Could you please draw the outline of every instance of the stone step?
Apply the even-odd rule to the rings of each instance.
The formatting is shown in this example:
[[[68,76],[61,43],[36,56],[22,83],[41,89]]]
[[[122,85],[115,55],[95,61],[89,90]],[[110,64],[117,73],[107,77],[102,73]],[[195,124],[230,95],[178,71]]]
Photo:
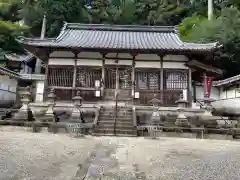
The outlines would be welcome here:
[[[116,128],[119,129],[117,128],[122,129],[134,130],[134,129],[133,125],[129,124],[130,125],[126,125],[118,124],[116,122]],[[96,128],[104,128],[109,129],[113,128],[114,130],[114,124],[98,124]]]
[[[118,105],[118,109],[122,109],[126,110],[127,109],[132,110],[132,107],[130,106],[124,106]],[[115,104],[112,106],[102,107],[101,110],[105,110],[114,109],[116,108]]]
[[[133,124],[132,121],[127,121],[123,122],[117,121],[116,124],[123,125],[132,125]],[[107,121],[101,120],[103,121],[98,121],[98,124],[114,124],[115,123],[114,119],[113,121]]]
[[[118,133],[120,134],[116,134],[110,133],[111,134],[99,133],[92,133],[93,136],[113,136],[126,137],[134,137],[138,136],[134,134],[135,135],[129,134],[122,134]]]
[[[116,110],[115,106],[114,108],[111,108],[101,109],[102,113],[103,112],[115,111]],[[133,110],[130,108],[118,108],[118,111],[123,111],[130,112]]]
[[[120,129],[116,129],[114,132],[114,129],[104,129],[96,128],[94,131],[94,133],[98,133],[109,134],[115,134],[113,133],[118,134],[126,134],[137,135],[137,131],[135,130],[130,130]]]
[[[121,121],[132,121],[132,117],[117,117],[116,116],[116,120]],[[100,120],[107,120],[105,121],[110,120],[114,120],[115,118],[115,117],[111,117],[107,116],[109,117],[104,116],[100,116],[99,119]]]
[[[107,115],[105,116],[113,115],[114,117],[115,113],[116,112],[110,111],[108,112],[100,112],[100,115]],[[116,114],[121,116],[130,115],[128,116],[132,115],[132,112],[119,112]]]
[[[123,121],[128,120],[132,120],[132,115],[131,117],[129,116],[117,116],[116,119],[123,120]],[[109,116],[99,116],[99,119],[104,120],[104,119],[108,120],[115,119],[114,115],[113,117]]]

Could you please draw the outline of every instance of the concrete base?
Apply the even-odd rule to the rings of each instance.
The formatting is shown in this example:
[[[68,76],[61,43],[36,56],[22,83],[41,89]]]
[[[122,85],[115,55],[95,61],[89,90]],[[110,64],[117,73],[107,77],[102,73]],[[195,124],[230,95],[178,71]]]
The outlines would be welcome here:
[[[25,111],[24,109],[24,111],[20,109],[19,110],[15,115],[14,114],[13,120],[22,120],[20,121],[25,120],[27,121],[28,119],[28,111]]]
[[[172,132],[160,132],[155,134],[159,137],[171,137],[186,138],[197,138],[197,134],[195,133],[188,133],[182,132],[184,133]]]
[[[203,137],[205,139],[209,139],[224,140],[233,140],[233,136],[232,135],[220,134],[204,134]]]
[[[153,137],[148,133],[144,133],[145,138],[148,139],[155,139],[161,137],[166,137],[183,138],[188,138],[203,139],[207,139],[224,140],[233,140],[233,136],[232,135],[222,134],[205,134],[200,132],[196,133],[176,132],[155,132],[155,137]]]

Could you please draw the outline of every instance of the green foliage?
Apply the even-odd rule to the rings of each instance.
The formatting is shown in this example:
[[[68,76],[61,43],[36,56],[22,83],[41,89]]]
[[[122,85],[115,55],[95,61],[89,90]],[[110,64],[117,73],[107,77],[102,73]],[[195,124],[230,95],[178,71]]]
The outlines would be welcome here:
[[[59,32],[61,28],[64,21],[69,22],[84,22],[83,14],[85,10],[84,5],[85,1],[73,0],[49,0],[47,1],[37,1],[34,3],[28,4],[24,4],[23,8],[21,11],[21,16],[23,19],[26,25],[30,26],[31,28],[30,30],[33,35],[39,37],[41,29],[43,16],[45,12],[47,16],[47,36],[52,37],[52,36],[56,36]]]
[[[114,0],[110,1],[104,0],[93,0],[93,4],[91,9],[86,8],[85,1],[73,0],[50,0],[46,1],[37,1],[30,5],[25,3],[21,12],[21,16],[26,24],[31,27],[31,31],[34,36],[40,36],[41,25],[44,12],[47,12],[48,21],[47,34],[50,37],[55,36],[58,34],[63,22],[94,23],[119,24],[135,24],[158,25],[175,25],[181,22],[182,20],[187,14],[189,8],[189,4],[184,1],[166,0],[124,0],[126,1]]]
[[[202,21],[206,19],[207,18],[205,18],[201,16],[191,16],[193,17],[188,17],[184,19],[182,23],[179,25],[179,29],[180,33],[181,36],[184,41],[191,41],[189,42],[194,41],[188,37],[189,33],[191,33],[192,29],[196,27],[197,25],[201,24]]]
[[[20,35],[22,35],[27,29],[28,28],[24,26],[20,26],[19,24],[15,23],[20,20],[18,12],[20,8],[21,4],[18,3],[21,1],[13,0],[1,0],[0,3],[0,54],[3,54],[7,52],[23,53],[24,52],[20,45],[16,42],[14,37]],[[2,58],[4,56],[1,56],[1,60]]]
[[[240,21],[240,11],[239,13],[240,4],[240,0],[214,0],[214,12],[215,18],[211,21],[207,21],[207,0],[93,0],[93,4],[92,8],[87,8],[84,0],[0,0],[0,47],[6,51],[20,51],[18,44],[14,41],[14,36],[26,32],[26,27],[25,29],[14,23],[23,20],[30,29],[31,36],[39,37],[41,29],[43,16],[46,12],[47,18],[47,37],[53,37],[58,35],[64,21],[78,23],[95,23],[118,24],[131,24],[154,25],[175,25],[180,24],[179,26],[181,37],[184,41],[193,42],[207,42],[218,41],[224,44],[224,48],[221,52],[219,58],[219,66],[226,67],[230,70],[233,66],[240,67]]]
[[[210,21],[206,19],[208,18],[198,20],[197,18],[195,22],[188,19],[181,24],[180,28],[181,30],[182,38],[188,41],[193,42],[215,42],[217,41],[223,44],[224,49],[220,53],[220,55],[216,64],[222,68],[227,70],[229,76],[234,75],[240,71],[240,60],[239,62],[240,56],[240,11],[236,8],[232,8],[225,8],[221,11],[219,16]],[[192,21],[196,24],[190,28]]]

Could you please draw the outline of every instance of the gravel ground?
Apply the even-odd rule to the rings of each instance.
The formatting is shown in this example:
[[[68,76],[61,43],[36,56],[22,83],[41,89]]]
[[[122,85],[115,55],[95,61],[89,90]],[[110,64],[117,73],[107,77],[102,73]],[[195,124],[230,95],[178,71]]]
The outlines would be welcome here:
[[[73,138],[63,134],[56,135],[48,133],[31,133],[5,127],[0,129],[0,180],[88,180],[92,179],[111,180],[188,180],[240,180],[240,142],[234,141],[208,140],[187,139],[175,138],[161,138],[157,140],[138,138],[100,137],[95,137]]]

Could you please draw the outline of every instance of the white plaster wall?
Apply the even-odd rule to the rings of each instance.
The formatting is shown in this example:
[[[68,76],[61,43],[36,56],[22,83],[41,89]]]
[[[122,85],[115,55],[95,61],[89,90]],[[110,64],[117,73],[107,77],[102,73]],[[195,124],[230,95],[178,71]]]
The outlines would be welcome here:
[[[0,105],[2,105],[10,103],[15,101],[16,99],[16,92],[17,84],[17,80],[10,78],[7,76],[1,75],[0,78]]]
[[[226,99],[227,95],[226,97],[226,92],[221,86],[220,91],[220,99]]]
[[[137,60],[159,60],[160,62],[160,57],[158,55],[154,54],[139,54],[134,58]]]
[[[81,52],[77,55],[79,59],[80,58],[84,58],[82,59],[87,58],[98,58],[96,59],[101,58],[102,58],[102,55],[100,53],[96,52]]]
[[[223,99],[221,100],[225,99],[228,99],[233,98],[240,97],[240,92],[235,88],[224,89],[221,87],[213,87],[211,92],[211,96],[209,96],[213,99],[218,100]],[[202,99],[204,95],[204,91],[203,86],[197,86],[196,89],[196,98],[198,99]]]
[[[74,65],[75,63],[75,59],[71,58],[61,59],[63,58],[49,58],[49,60],[48,64],[51,65]]]
[[[73,52],[69,51],[55,51],[51,53],[50,52],[49,57],[75,57],[75,54]]]
[[[115,64],[122,65],[132,65],[132,60],[118,60],[118,63],[115,63],[117,62],[113,59],[106,59],[105,62],[106,65],[117,65]]]
[[[196,86],[196,99],[198,100],[202,100],[204,97],[204,87],[202,86]],[[220,98],[220,92],[218,88],[214,87],[212,87],[211,94],[210,93],[210,98],[214,99],[215,100],[219,100]]]
[[[185,67],[185,62],[163,62],[163,68],[172,69],[189,69],[186,65]]]
[[[38,81],[34,82],[36,83],[36,91],[35,98],[35,102],[43,102],[44,87],[44,81]]]
[[[240,97],[240,91],[239,93],[238,89],[234,88],[225,89],[221,88],[220,93],[220,99],[228,99],[238,97]]]
[[[78,59],[77,61],[77,65],[79,66],[83,65],[81,66],[102,66],[102,60],[96,60],[82,59]]]
[[[226,91],[226,99],[233,98],[237,97],[236,96],[235,92],[235,88],[231,88],[227,90]]]
[[[136,61],[135,63],[135,67],[138,68],[160,68],[161,67],[160,62],[148,62],[140,61]]]
[[[170,61],[185,61],[185,62],[189,60],[189,58],[184,55],[167,55],[163,57],[163,60]]]
[[[109,53],[105,56],[108,58],[117,58],[115,57],[121,58],[125,58],[132,59],[133,57],[128,53],[117,53],[119,54],[115,53]]]
[[[236,97],[240,97],[240,90],[238,88],[236,91]]]

